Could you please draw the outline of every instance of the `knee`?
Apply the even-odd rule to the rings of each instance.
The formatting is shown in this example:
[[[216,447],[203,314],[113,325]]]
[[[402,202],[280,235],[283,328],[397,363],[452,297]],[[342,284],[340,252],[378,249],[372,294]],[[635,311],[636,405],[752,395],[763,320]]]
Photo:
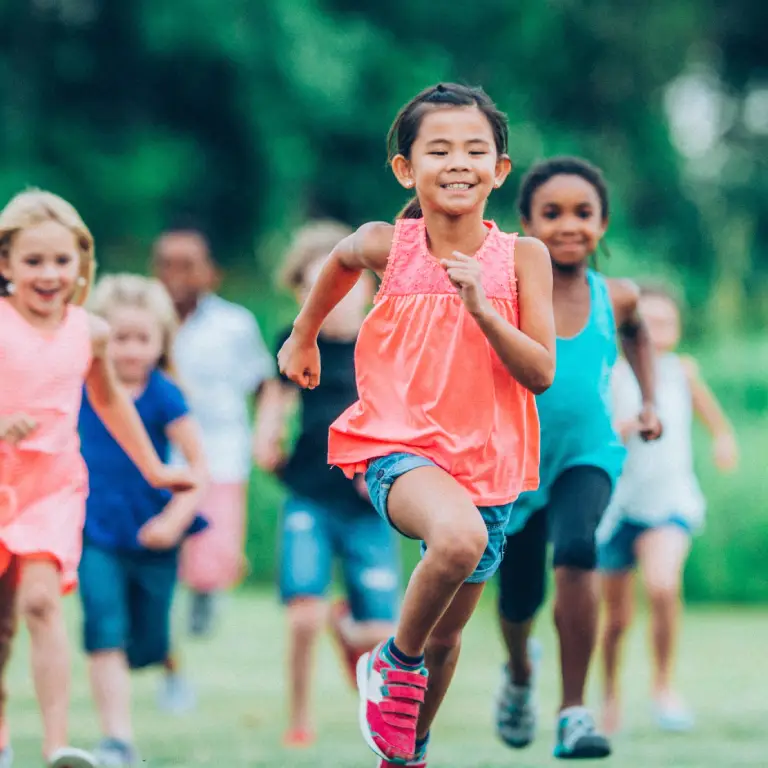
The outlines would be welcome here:
[[[652,608],[656,610],[665,609],[676,604],[679,599],[679,584],[675,581],[652,581],[647,584],[648,598]]]
[[[553,564],[556,569],[560,567],[588,571],[595,570],[597,563],[597,547],[594,535],[583,535],[571,536],[555,542],[553,557]]]
[[[617,641],[623,636],[629,626],[631,618],[628,611],[617,611],[609,614],[606,620],[604,634],[609,641]]]
[[[478,565],[488,544],[488,532],[481,520],[480,524],[457,530],[452,530],[441,535],[437,541],[428,543],[427,552],[433,551],[435,561],[443,572],[447,581],[463,581],[471,575]]]
[[[319,634],[323,625],[324,617],[324,602],[314,598],[296,598],[288,606],[288,622],[291,633],[295,636],[306,638],[312,638]]]
[[[19,611],[29,624],[47,623],[60,612],[60,602],[58,594],[46,585],[31,585],[19,596]]]

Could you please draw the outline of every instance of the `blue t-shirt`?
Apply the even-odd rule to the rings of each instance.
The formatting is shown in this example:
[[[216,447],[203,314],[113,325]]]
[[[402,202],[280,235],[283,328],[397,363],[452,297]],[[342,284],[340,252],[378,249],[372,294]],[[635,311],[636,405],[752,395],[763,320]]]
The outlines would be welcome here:
[[[84,391],[79,420],[79,428],[82,454],[88,468],[90,491],[87,501],[84,534],[86,540],[98,546],[116,550],[143,550],[137,539],[138,531],[146,522],[161,512],[171,499],[171,492],[164,489],[156,489],[149,485],[135,465],[108,431],[93,409]],[[163,462],[169,461],[170,443],[166,432],[168,425],[188,413],[188,408],[180,389],[164,374],[156,370],[151,373],[144,391],[135,402],[135,406],[158,455]]]

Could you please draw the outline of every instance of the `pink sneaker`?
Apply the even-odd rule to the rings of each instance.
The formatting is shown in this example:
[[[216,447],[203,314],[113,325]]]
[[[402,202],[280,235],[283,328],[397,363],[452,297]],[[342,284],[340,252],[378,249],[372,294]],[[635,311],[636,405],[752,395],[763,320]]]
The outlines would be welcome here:
[[[361,656],[358,661],[356,673],[360,702],[359,721],[362,734],[370,749],[384,761],[384,766],[388,762],[417,766],[423,763],[413,763],[416,757],[416,726],[421,704],[424,700],[428,680],[426,667],[415,670],[400,668],[387,651],[388,642],[380,644],[372,651]]]

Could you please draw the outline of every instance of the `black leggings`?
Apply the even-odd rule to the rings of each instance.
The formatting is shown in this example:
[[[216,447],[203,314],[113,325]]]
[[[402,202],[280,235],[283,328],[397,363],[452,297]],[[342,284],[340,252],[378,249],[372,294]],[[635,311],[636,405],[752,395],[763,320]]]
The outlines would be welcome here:
[[[553,546],[553,566],[594,571],[597,563],[595,533],[610,499],[612,490],[611,480],[604,470],[591,466],[578,466],[566,470],[557,478],[552,486],[548,505],[534,513],[521,531],[507,537],[504,557],[499,570],[500,587],[499,610],[503,618],[510,622],[521,623],[533,618],[545,600],[547,572],[547,543],[551,539]]]

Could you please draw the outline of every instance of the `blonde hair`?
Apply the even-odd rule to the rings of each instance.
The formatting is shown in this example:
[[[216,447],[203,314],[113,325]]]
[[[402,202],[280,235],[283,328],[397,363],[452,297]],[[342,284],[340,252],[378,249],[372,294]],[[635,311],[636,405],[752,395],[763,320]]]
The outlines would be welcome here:
[[[309,223],[297,230],[294,234],[278,276],[279,283],[288,289],[295,290],[300,288],[304,280],[305,274],[310,265],[320,258],[327,257],[340,241],[352,234],[354,230],[350,227],[334,220],[318,220]]]
[[[148,311],[153,315],[162,333],[162,352],[157,364],[159,368],[169,374],[173,374],[172,348],[179,321],[172,299],[160,280],[126,273],[103,276],[96,286],[89,302],[89,309],[95,314],[107,320],[111,310],[117,307],[130,307]]]
[[[0,257],[8,258],[14,238],[20,231],[50,221],[55,221],[70,230],[75,237],[80,257],[79,275],[75,290],[69,301],[79,305],[84,304],[94,279],[96,266],[94,252],[94,238],[75,208],[62,198],[50,192],[32,188],[18,194],[10,200],[0,214]],[[0,275],[0,296],[8,295],[8,281]]]

